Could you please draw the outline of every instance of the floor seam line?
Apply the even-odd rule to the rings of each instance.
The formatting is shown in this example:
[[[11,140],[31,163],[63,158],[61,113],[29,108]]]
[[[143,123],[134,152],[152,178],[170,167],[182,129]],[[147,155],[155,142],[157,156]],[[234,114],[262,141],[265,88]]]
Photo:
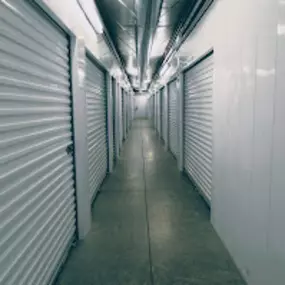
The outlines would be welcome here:
[[[147,192],[146,173],[145,168],[144,149],[144,142],[142,134],[142,132],[141,131],[142,147],[142,153],[143,167],[143,171],[144,189],[145,204],[146,218],[147,229],[148,247],[149,261],[149,265],[150,281],[151,285],[154,285],[153,271],[152,268],[153,268],[152,257],[151,243],[150,234],[149,218],[148,211],[147,196]]]

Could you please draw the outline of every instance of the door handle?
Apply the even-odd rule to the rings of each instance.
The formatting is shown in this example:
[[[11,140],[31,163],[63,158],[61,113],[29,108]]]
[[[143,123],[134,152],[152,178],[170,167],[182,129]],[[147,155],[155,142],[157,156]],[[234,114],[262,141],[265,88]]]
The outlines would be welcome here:
[[[72,154],[73,156],[74,150],[73,144],[71,144],[67,146],[66,149],[66,153],[71,156]]]

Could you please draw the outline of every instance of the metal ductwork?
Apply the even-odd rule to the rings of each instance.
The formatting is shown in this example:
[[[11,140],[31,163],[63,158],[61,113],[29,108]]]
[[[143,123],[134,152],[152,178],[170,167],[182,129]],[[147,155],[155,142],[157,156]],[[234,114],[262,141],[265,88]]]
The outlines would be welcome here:
[[[171,60],[177,51],[189,35],[193,30],[204,14],[210,6],[215,0],[199,0],[197,1],[190,1],[190,4],[187,0],[186,2],[184,11],[184,15],[181,15],[181,19],[176,28],[167,46],[164,54],[153,76],[153,80],[157,79],[157,78],[162,67]]]
[[[142,1],[136,0],[137,18],[138,23],[137,28],[137,64],[139,71],[139,77],[141,89],[143,84],[146,71],[146,67],[149,63],[149,57],[154,35],[155,33],[163,2],[163,0],[150,0]]]
[[[100,36],[109,47],[117,60],[117,63],[125,77],[127,76],[135,91],[140,91],[152,85],[151,81],[158,79],[161,69],[165,67],[171,62],[179,48],[205,12],[209,6],[214,0],[92,0],[96,3],[104,24],[104,31]]]

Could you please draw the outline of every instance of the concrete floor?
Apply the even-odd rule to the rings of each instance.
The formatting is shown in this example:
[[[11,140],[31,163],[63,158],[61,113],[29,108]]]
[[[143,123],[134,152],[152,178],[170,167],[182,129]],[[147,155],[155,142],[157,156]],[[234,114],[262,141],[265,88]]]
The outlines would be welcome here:
[[[86,240],[73,249],[58,279],[57,285],[149,285],[240,285],[245,284],[238,272],[229,255],[214,230],[210,222],[210,213],[202,198],[193,189],[187,178],[179,174],[176,161],[170,153],[166,152],[147,121],[135,121],[113,174],[107,178],[97,199],[94,204],[92,229]]]

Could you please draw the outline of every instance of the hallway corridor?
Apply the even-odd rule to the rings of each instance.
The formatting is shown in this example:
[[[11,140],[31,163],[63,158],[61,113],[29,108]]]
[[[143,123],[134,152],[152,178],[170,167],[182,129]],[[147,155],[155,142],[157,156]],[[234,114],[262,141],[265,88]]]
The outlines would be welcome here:
[[[57,281],[57,285],[144,285],[149,284],[178,285],[240,285],[244,283],[230,257],[211,225],[209,210],[200,196],[192,187],[188,179],[179,173],[175,160],[170,153],[165,150],[147,121],[134,121],[132,128],[122,150],[121,156],[116,166],[114,173],[107,178],[93,206],[92,228],[87,238],[72,250]]]

